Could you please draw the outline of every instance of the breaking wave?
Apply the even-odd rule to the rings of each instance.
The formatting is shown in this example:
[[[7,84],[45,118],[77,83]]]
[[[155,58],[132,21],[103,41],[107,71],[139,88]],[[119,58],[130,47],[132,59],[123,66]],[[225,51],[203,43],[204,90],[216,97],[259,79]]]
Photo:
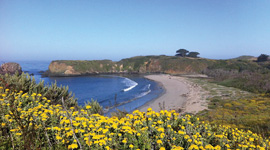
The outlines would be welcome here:
[[[127,78],[124,78],[124,80],[122,82],[128,87],[122,90],[122,91],[126,92],[129,91],[134,88],[138,85],[138,83],[134,81]]]

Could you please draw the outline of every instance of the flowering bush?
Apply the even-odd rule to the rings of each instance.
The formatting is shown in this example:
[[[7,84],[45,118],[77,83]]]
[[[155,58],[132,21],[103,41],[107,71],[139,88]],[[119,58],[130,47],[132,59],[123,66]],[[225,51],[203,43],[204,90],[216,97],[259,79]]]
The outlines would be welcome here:
[[[34,93],[30,95],[21,91],[13,91],[0,87],[0,123],[1,127],[0,134],[0,149],[39,149],[43,148],[68,149],[159,149],[163,150],[168,149],[245,149],[266,149],[270,147],[269,139],[265,139],[258,135],[249,131],[245,132],[236,128],[232,128],[228,126],[220,126],[210,125],[201,121],[197,118],[189,115],[181,116],[174,111],[166,111],[155,112],[150,108],[145,112],[135,111],[131,114],[127,114],[124,118],[108,117],[97,114],[92,114],[92,106],[87,105],[82,109],[77,110],[72,107],[67,108],[66,106],[58,104],[56,105],[51,105],[49,100],[41,95]]]
[[[67,86],[57,86],[57,82],[46,85],[44,84],[44,80],[41,81],[37,83],[34,77],[29,75],[28,73],[22,73],[21,75],[17,73],[17,74],[12,75],[8,74],[2,75],[0,73],[0,86],[6,89],[9,89],[13,91],[22,91],[23,93],[27,93],[31,95],[34,93],[38,93],[42,94],[45,98],[51,99],[51,104],[61,104],[61,99],[63,98],[67,100],[66,105],[70,107],[78,107],[77,100],[74,95],[70,92],[69,91],[69,87]]]

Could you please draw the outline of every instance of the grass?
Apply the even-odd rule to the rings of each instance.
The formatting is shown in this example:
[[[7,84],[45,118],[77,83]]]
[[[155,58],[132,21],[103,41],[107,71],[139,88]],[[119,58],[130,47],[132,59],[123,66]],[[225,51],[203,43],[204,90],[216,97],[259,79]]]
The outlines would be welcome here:
[[[61,62],[71,66],[76,70],[74,71],[80,72],[84,72],[82,73],[89,72],[96,72],[94,71],[103,72],[109,72],[112,68],[112,67],[114,64],[115,63],[109,60],[100,60],[86,61],[76,60],[74,61],[59,61]]]
[[[199,85],[206,91],[205,95],[208,95],[207,99],[208,103],[208,110],[203,111],[198,113],[197,116],[198,117],[205,121],[207,121],[211,124],[224,125],[228,125],[242,129],[246,130],[250,130],[254,132],[258,133],[265,137],[270,136],[270,118],[269,120],[270,112],[270,97],[266,95],[262,94],[256,94],[241,90],[236,88],[223,86],[212,82],[206,79],[195,79],[193,78],[189,80]]]

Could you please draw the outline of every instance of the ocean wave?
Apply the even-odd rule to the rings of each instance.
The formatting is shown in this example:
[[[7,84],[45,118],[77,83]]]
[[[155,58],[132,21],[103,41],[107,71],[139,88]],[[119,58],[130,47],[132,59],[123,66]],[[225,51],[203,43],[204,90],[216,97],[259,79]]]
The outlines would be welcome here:
[[[148,91],[141,93],[134,99],[136,99],[140,98],[150,93],[151,92],[150,88]]]
[[[128,78],[124,78],[123,83],[127,86],[129,87],[122,90],[122,91],[126,92],[129,91],[134,88],[138,85],[138,83]]]
[[[151,84],[146,85],[143,89],[143,91],[151,89],[150,88]]]

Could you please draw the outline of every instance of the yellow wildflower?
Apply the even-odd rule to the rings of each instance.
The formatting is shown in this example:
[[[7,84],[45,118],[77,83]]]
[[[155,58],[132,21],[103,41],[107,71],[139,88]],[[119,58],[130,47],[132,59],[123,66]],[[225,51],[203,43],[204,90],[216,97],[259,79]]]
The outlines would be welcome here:
[[[68,146],[68,149],[74,149],[78,148],[78,145],[76,144],[72,144]]]
[[[159,144],[160,144],[164,143],[160,140],[157,140],[158,145]]]
[[[165,147],[162,147],[158,150],[165,150]]]
[[[122,141],[124,144],[127,143],[126,139],[122,140]]]

